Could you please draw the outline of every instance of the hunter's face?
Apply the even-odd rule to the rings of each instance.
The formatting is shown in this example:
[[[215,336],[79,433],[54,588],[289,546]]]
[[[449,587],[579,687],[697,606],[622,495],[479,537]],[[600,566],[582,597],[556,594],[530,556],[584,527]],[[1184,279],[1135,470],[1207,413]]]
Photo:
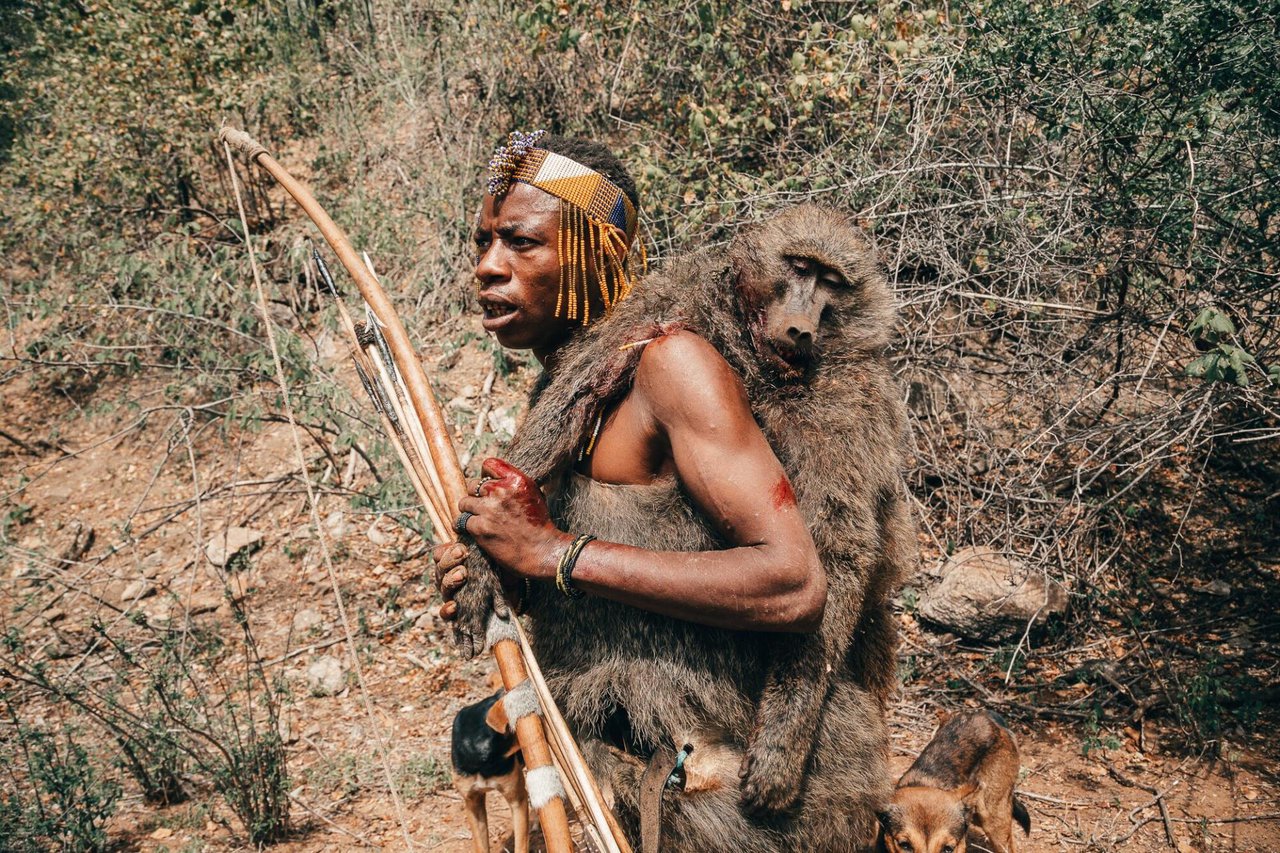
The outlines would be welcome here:
[[[531,349],[540,357],[555,350],[566,340],[575,322],[555,317],[560,278],[560,263],[557,242],[560,220],[558,199],[535,187],[517,182],[501,199],[486,194],[473,234],[476,262],[474,274],[478,285],[478,300],[483,312],[482,325],[502,346],[513,349]]]

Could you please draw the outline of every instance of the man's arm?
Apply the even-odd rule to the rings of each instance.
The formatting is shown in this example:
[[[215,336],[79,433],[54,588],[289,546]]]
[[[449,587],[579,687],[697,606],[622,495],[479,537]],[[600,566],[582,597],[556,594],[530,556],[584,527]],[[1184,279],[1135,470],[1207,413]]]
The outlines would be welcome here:
[[[582,552],[573,571],[573,584],[582,591],[681,619],[731,629],[813,632],[818,627],[825,603],[826,581],[813,543],[781,466],[752,416],[741,381],[715,349],[698,336],[680,331],[649,344],[638,368],[631,400],[642,406],[659,438],[668,445],[676,473],[689,496],[731,546],[725,550],[701,552],[658,552],[602,541],[591,542]],[[464,499],[459,508],[475,513],[467,529],[496,564],[514,575],[552,581],[560,555],[580,531],[560,531],[551,523],[537,485],[501,460],[488,460],[484,472],[495,479],[485,485],[482,497]]]

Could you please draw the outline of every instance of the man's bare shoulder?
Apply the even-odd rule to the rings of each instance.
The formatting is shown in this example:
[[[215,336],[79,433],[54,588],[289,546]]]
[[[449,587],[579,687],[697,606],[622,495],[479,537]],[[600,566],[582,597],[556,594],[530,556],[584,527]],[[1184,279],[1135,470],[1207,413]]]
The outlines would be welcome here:
[[[746,395],[740,377],[710,343],[692,331],[678,330],[658,338],[647,344],[636,371],[635,389],[644,399],[656,420],[668,424],[689,419],[704,420],[706,414],[734,416],[744,414],[750,418]]]

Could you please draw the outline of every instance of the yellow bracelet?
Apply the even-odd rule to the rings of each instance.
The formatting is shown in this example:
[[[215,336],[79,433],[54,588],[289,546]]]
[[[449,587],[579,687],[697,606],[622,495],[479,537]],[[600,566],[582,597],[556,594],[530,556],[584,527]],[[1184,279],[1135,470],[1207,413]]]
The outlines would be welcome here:
[[[595,540],[595,537],[589,534],[580,534],[566,549],[559,560],[556,572],[556,585],[558,590],[568,598],[579,598],[583,596],[584,592],[572,586],[572,572],[579,556],[584,547],[591,541]]]

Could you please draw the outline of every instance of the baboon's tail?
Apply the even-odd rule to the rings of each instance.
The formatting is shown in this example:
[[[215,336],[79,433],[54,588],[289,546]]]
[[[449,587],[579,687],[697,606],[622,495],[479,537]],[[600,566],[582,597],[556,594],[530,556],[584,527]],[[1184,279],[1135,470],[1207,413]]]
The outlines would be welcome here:
[[[1029,812],[1023,803],[1015,796],[1013,799],[1013,815],[1019,824],[1023,829],[1025,834],[1029,835],[1031,825]]]

